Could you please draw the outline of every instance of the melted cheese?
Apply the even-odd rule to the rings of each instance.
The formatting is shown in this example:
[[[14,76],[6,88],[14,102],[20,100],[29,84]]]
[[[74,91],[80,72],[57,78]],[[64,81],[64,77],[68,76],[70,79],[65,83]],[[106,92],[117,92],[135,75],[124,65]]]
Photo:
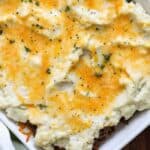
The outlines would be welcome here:
[[[84,2],[85,6],[86,6],[91,9],[100,10],[101,10],[107,6],[108,5],[112,5],[112,7],[114,7],[116,11],[118,11],[122,5],[123,3],[123,1],[119,0],[120,1],[110,0],[109,3],[107,1],[99,0],[91,0],[93,1],[89,0],[85,0]]]
[[[144,76],[150,76],[150,61],[149,61],[150,54],[148,44],[150,40],[149,37],[149,33],[144,32],[144,25],[132,13],[122,13],[122,9],[127,5],[123,0],[81,0],[81,1],[72,0],[39,0],[40,1],[32,0],[32,1],[24,0],[23,1],[15,0],[0,0],[0,16],[3,15],[3,17],[0,17],[0,65],[2,71],[5,73],[6,79],[3,84],[9,85],[11,83],[13,85],[13,91],[21,104],[20,105],[25,106],[28,110],[29,120],[35,124],[44,124],[39,121],[42,116],[47,116],[49,120],[57,119],[56,124],[53,121],[47,121],[48,126],[51,126],[53,132],[53,128],[56,133],[56,126],[53,126],[54,123],[56,125],[58,123],[57,121],[61,118],[63,121],[64,128],[67,126],[67,128],[70,135],[76,134],[93,127],[92,119],[90,119],[91,116],[105,115],[107,112],[111,112],[113,103],[114,104],[116,97],[126,89],[126,86],[120,80],[122,77],[125,77],[132,82],[134,80],[134,74],[135,73],[141,73]],[[57,131],[62,130],[62,125],[57,126]],[[64,89],[62,87],[58,87],[63,84],[68,84]],[[142,41],[140,47],[136,41]],[[38,123],[36,123],[36,118],[38,118]],[[134,73],[131,72],[134,70]]]
[[[14,13],[19,6],[21,2],[19,1],[21,0],[4,0],[0,1],[0,15],[4,15],[10,13]]]

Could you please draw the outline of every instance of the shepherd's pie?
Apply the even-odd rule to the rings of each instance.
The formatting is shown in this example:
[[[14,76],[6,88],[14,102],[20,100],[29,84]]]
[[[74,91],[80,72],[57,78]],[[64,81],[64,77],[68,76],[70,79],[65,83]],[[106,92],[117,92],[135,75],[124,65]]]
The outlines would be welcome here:
[[[107,127],[115,126],[119,123],[121,118],[129,119],[135,112],[150,109],[150,17],[139,4],[122,0],[0,0],[0,109],[6,112],[7,116],[16,122],[23,123],[27,122],[37,127],[35,137],[35,144],[39,147],[49,150],[54,148],[54,146],[62,147],[68,150],[92,150],[94,139],[98,137],[99,131]]]

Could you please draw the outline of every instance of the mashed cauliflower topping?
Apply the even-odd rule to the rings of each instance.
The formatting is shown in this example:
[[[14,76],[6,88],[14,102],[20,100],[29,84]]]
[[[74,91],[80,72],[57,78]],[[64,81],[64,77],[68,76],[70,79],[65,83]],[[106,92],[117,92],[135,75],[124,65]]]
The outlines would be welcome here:
[[[50,150],[55,145],[63,147],[67,150],[91,150],[95,138],[97,138],[100,130],[106,127],[117,125],[122,117],[128,119],[133,115],[135,111],[141,111],[146,109],[150,109],[150,17],[139,4],[129,3],[123,0],[1,0],[0,3],[0,108],[6,112],[7,116],[17,122],[29,122],[37,127],[35,138],[35,144],[42,148]]]

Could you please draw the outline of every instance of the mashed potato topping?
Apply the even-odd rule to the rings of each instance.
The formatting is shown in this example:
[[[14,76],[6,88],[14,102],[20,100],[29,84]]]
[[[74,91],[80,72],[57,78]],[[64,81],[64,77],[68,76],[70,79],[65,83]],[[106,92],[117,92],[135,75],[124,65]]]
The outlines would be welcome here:
[[[8,116],[17,122],[29,122],[37,127],[35,138],[36,145],[45,149],[53,149],[54,145],[66,148],[68,150],[88,150],[92,149],[94,138],[98,137],[99,130],[109,126],[117,125],[122,117],[128,119],[138,110],[150,109],[150,17],[139,4],[129,3],[123,0],[26,0],[1,0],[0,3],[0,108],[6,112]]]

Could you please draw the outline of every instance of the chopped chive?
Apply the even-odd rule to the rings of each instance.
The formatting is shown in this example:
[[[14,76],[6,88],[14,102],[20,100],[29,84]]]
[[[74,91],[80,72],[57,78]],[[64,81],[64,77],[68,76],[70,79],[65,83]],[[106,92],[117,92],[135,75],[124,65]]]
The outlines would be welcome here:
[[[36,6],[39,6],[40,4],[37,0],[35,3]]]
[[[10,45],[11,44],[15,43],[15,40],[9,40]]]
[[[70,11],[70,7],[68,6],[66,6],[65,10],[66,12]]]
[[[47,74],[51,74],[51,71],[49,67],[46,71]]]
[[[109,61],[112,54],[105,54],[103,55],[106,62],[108,62]]]
[[[4,34],[3,33],[3,30],[0,30],[0,35]]]
[[[97,72],[95,72],[94,76],[98,78],[103,76],[102,75],[102,74]]]
[[[47,106],[43,104],[39,104],[38,107],[42,110],[46,108],[47,108]]]
[[[31,52],[31,49],[25,46],[26,47],[24,47],[26,52]]]

